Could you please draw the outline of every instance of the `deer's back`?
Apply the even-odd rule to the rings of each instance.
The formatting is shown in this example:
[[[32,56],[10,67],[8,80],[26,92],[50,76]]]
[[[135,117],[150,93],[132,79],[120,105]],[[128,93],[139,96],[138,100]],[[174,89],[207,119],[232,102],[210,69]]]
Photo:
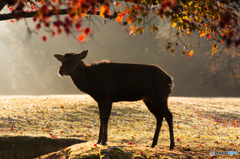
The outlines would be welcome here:
[[[161,69],[154,65],[134,64],[112,63],[99,63],[99,64],[88,66],[92,72],[92,77],[90,86],[94,96],[112,96],[114,99],[114,101],[133,101],[142,99],[146,95],[153,92],[157,91],[161,91],[161,90],[170,88],[169,86],[172,82],[171,77]]]

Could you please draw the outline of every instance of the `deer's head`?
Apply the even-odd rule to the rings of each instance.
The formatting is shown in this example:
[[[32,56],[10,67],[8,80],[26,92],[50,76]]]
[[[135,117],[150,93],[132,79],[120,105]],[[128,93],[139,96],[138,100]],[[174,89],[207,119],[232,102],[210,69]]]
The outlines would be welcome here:
[[[63,55],[55,54],[54,57],[61,62],[62,62],[62,64],[59,69],[58,74],[59,72],[59,76],[69,75],[70,76],[76,73],[77,69],[82,66],[83,66],[83,64],[82,60],[87,56],[88,50],[84,50],[86,51],[82,51],[82,52],[77,54],[73,53],[66,53]]]

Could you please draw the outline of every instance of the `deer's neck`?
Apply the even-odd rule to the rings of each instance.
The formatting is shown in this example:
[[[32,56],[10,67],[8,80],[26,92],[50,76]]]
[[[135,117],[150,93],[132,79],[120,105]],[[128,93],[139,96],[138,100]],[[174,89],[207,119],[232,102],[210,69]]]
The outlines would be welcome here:
[[[87,66],[82,62],[79,67],[76,71],[76,73],[75,74],[70,76],[72,80],[75,85],[79,90],[88,94],[90,94],[91,90],[89,82],[91,81],[91,77],[90,77],[91,75],[88,70],[89,70],[88,66]]]

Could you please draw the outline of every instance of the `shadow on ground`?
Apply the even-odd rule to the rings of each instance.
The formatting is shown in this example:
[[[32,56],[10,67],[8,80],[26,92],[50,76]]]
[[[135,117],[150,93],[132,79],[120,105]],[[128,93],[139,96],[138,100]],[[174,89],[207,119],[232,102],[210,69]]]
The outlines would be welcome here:
[[[42,155],[47,154],[51,152],[57,151],[77,143],[81,143],[85,142],[85,141],[77,139],[58,139],[43,137],[39,137],[19,136],[3,136],[1,137],[0,138],[0,158],[3,159],[30,159],[35,158]]]

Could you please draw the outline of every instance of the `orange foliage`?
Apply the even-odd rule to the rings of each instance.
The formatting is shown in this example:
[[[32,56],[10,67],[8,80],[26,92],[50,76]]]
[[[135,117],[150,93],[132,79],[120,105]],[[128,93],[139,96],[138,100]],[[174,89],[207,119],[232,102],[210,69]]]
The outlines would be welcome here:
[[[117,16],[116,20],[119,24],[122,20],[123,18],[123,13],[121,11],[118,15],[118,18]]]
[[[78,37],[79,42],[83,42],[85,40],[85,36],[86,35],[82,34],[79,36]]]

